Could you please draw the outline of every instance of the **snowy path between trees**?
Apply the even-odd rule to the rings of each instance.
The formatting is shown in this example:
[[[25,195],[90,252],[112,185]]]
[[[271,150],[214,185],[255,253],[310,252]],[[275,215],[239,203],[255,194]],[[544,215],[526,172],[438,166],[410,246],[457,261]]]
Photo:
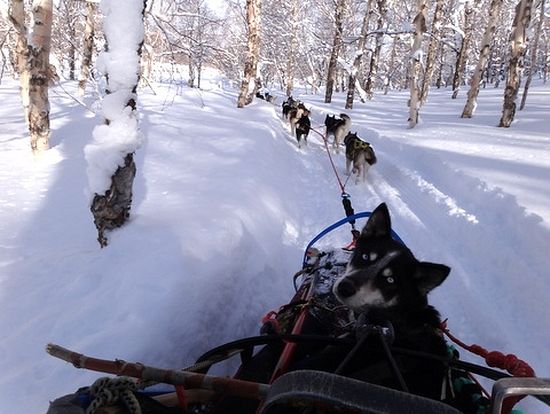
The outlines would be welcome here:
[[[338,186],[320,138],[311,133],[308,146],[299,150],[280,116],[280,108],[258,100],[245,109],[236,109],[234,93],[219,90],[203,91],[157,87],[157,96],[146,90],[140,91],[141,124],[148,141],[136,154],[137,173],[131,222],[110,235],[111,246],[102,250],[98,246],[86,195],[86,167],[82,152],[98,120],[59,91],[52,95],[53,148],[43,158],[33,161],[22,121],[16,84],[0,85],[0,94],[10,97],[0,111],[4,123],[0,137],[0,184],[5,190],[0,205],[0,331],[0,412],[45,412],[48,400],[90,384],[97,376],[50,358],[43,350],[48,341],[103,358],[119,358],[164,367],[189,366],[201,353],[224,342],[257,334],[263,314],[287,302],[293,294],[292,276],[300,267],[304,247],[317,233],[344,216]],[[347,183],[355,211],[370,211],[383,201],[388,204],[395,229],[419,259],[444,263],[453,268],[448,280],[431,294],[431,301],[449,321],[449,328],[466,342],[517,355],[530,363],[540,376],[550,377],[550,359],[547,354],[550,336],[550,284],[544,283],[550,267],[550,194],[541,183],[550,180],[550,130],[544,110],[550,87],[532,87],[532,103],[508,131],[492,126],[498,122],[498,91],[482,91],[476,119],[460,121],[448,91],[433,91],[416,130],[406,130],[406,93],[380,96],[350,112],[354,131],[373,144],[378,160],[364,184]],[[313,110],[313,125],[318,131],[326,113],[343,113],[343,96],[337,95],[333,104],[322,104],[322,96],[304,95],[299,97]],[[319,247],[348,244],[350,236],[348,225],[320,240]],[[528,413],[544,413],[538,402],[522,402]],[[343,151],[334,158],[342,178],[345,165]],[[217,369],[218,374],[231,374],[234,364]]]

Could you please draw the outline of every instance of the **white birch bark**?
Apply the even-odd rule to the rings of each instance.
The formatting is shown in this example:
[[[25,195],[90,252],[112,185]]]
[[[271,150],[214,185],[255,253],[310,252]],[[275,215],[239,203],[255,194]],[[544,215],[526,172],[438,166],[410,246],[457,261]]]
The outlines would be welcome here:
[[[410,74],[409,85],[410,89],[409,114],[408,124],[409,128],[413,128],[418,124],[419,111],[421,103],[420,98],[420,92],[419,81],[422,63],[423,52],[422,51],[422,41],[423,35],[426,31],[426,6],[424,3],[420,2],[418,6],[418,13],[413,21],[414,29],[414,41],[411,49],[410,66]]]
[[[31,147],[34,152],[41,152],[49,149],[50,132],[50,122],[49,117],[50,109],[48,93],[49,84],[52,79],[52,71],[50,67],[49,60],[53,12],[52,8],[53,4],[52,0],[34,0],[32,9],[33,15],[33,30],[31,35],[30,50],[29,104],[29,128],[31,139]]]
[[[372,0],[367,1],[367,9],[364,15],[363,19],[355,56],[351,70],[349,75],[346,101],[345,108],[348,109],[352,109],[354,100],[356,80],[361,66],[361,62],[364,54],[367,37],[366,38],[369,23],[369,19],[371,12],[371,6]]]
[[[335,29],[332,48],[327,72],[327,78],[325,92],[325,103],[330,103],[332,99],[332,94],[335,87],[337,67],[337,62],[342,42],[342,23],[345,5],[345,0],[337,0],[335,12]]]
[[[443,0],[437,0],[434,12],[434,16],[431,29],[431,37],[426,62],[426,68],[422,85],[421,97],[420,98],[422,104],[426,102],[435,66],[435,60],[440,41],[439,40],[441,25],[443,14]]]
[[[94,47],[94,26],[95,4],[91,1],[87,1],[87,11],[85,24],[83,48],[83,55],[78,85],[78,93],[80,97],[84,95],[91,67]]]
[[[470,88],[468,92],[466,103],[461,116],[463,118],[471,118],[475,110],[477,103],[477,98],[482,80],[483,73],[486,68],[490,53],[490,45],[494,35],[503,0],[492,0],[489,7],[487,25],[480,45],[480,49],[478,61],[470,82]]]
[[[255,94],[256,90],[250,91],[250,84],[251,80],[256,78],[258,60],[259,56],[260,42],[260,12],[261,0],[246,0],[247,12],[247,18],[248,34],[246,60],[245,62],[243,78],[241,84],[240,93],[237,102],[237,107],[241,108],[251,103]],[[253,89],[257,89],[256,85]]]
[[[499,127],[509,127],[513,121],[516,110],[516,100],[520,83],[520,79],[521,61],[525,53],[527,46],[526,32],[531,19],[532,0],[521,0],[516,7],[516,13],[510,38],[511,42],[511,56],[508,68],[506,86],[504,96],[503,111],[501,119],[499,123]]]
[[[539,40],[540,38],[545,15],[545,0],[541,0],[540,7],[540,14],[534,39],[531,49],[531,57],[530,68],[528,76],[525,83],[524,90],[520,106],[520,110],[524,109],[528,92],[534,73],[536,69],[536,60],[538,49]]]
[[[20,93],[23,109],[25,122],[28,128],[29,118],[29,79],[30,75],[29,66],[29,52],[27,38],[28,34],[25,19],[24,0],[11,0],[8,15],[16,34],[15,57],[15,68],[18,74],[20,83]]]

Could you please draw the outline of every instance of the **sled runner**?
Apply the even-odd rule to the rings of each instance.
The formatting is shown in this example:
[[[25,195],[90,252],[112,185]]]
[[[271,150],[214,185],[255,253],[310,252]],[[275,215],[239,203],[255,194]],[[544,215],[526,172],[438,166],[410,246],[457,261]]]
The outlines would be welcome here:
[[[550,379],[537,379],[527,364],[513,356],[476,349],[485,356],[490,366],[502,367],[523,378],[513,377],[498,370],[461,361],[455,348],[449,346],[446,357],[396,345],[396,332],[390,321],[372,318],[370,314],[353,312],[336,299],[333,289],[334,282],[342,276],[353,253],[348,249],[317,249],[312,245],[326,234],[344,224],[369,216],[369,212],[351,215],[320,233],[307,247],[302,268],[294,277],[295,294],[289,303],[264,316],[260,335],[231,342],[210,350],[198,358],[195,365],[184,370],[167,370],[119,360],[109,361],[86,356],[55,345],[48,345],[47,351],[52,355],[72,363],[76,367],[114,374],[118,377],[102,377],[91,386],[53,401],[47,414],[140,413],[163,414],[176,413],[205,414],[325,414],[334,413],[389,414],[413,413],[432,414],[509,413],[519,396],[533,394],[549,405]],[[415,376],[419,379],[425,375],[422,368],[411,372],[411,367],[427,367],[434,363],[443,366],[445,374],[438,385],[441,390],[438,398],[429,398],[413,393]],[[213,365],[234,356],[241,357],[241,365],[232,379],[207,374]],[[475,379],[474,374],[496,381],[491,395],[485,392]],[[174,386],[169,392],[155,392],[151,385],[157,383],[170,384]],[[393,232],[393,238],[403,244],[397,235]]]

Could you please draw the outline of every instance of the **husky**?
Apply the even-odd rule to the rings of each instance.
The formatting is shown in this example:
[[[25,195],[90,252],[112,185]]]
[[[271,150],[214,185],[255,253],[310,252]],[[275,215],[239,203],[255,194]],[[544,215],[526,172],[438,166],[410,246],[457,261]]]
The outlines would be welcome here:
[[[298,122],[306,112],[309,113],[309,112],[303,103],[299,102],[296,106],[297,107],[293,108],[289,111],[288,118],[290,124],[291,134],[295,136],[296,134],[296,126]]]
[[[392,238],[390,216],[386,204],[382,203],[373,212],[356,241],[356,246],[343,273],[334,284],[332,290],[337,299],[357,315],[362,314],[371,322],[380,325],[385,324],[393,327],[394,339],[393,346],[431,354],[442,357],[447,355],[446,343],[440,331],[440,314],[435,308],[428,304],[427,295],[447,278],[450,268],[445,265],[419,261],[406,246]],[[398,362],[405,381],[411,393],[439,400],[443,382],[446,371],[443,363],[433,360],[409,359]],[[379,385],[391,386],[391,380],[377,378]],[[369,360],[370,354],[363,354],[363,360]]]
[[[357,136],[357,132],[353,133],[349,132],[344,139],[344,142],[346,150],[346,175],[350,175],[350,173],[356,174],[356,185],[360,181],[365,181],[368,169],[377,162],[377,159],[374,151],[371,145]],[[350,172],[350,166],[353,165],[353,169]]]
[[[327,115],[324,123],[326,127],[326,136],[327,140],[330,135],[334,136],[333,147],[338,154],[340,145],[345,137],[349,131],[351,126],[351,118],[347,115],[341,112],[339,118],[334,115]]]
[[[297,121],[295,130],[296,138],[298,142],[298,147],[301,148],[301,140],[303,139],[305,144],[307,145],[307,138],[309,134],[311,126],[309,115],[310,115],[310,111],[306,109],[302,114],[302,115]]]
[[[288,119],[289,112],[294,108],[296,108],[296,107],[299,102],[295,100],[292,96],[289,96],[282,104],[282,116],[284,119]]]

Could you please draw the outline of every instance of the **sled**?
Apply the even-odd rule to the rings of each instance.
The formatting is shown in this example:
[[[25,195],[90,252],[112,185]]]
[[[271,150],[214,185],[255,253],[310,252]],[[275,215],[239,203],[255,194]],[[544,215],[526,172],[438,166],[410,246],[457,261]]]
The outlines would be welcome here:
[[[510,412],[514,404],[525,395],[533,395],[550,406],[550,379],[536,378],[529,369],[524,372],[530,377],[514,377],[504,372],[460,360],[455,350],[443,361],[448,367],[449,381],[442,384],[442,401],[411,394],[405,389],[388,388],[344,375],[341,368],[350,362],[348,358],[355,350],[368,348],[374,341],[382,344],[381,360],[399,382],[400,374],[396,358],[443,359],[435,356],[392,346],[392,326],[372,324],[355,316],[334,297],[331,287],[344,270],[351,253],[345,249],[329,249],[323,252],[312,245],[329,232],[353,220],[368,217],[370,213],[360,213],[345,218],[322,232],[312,240],[305,251],[302,268],[294,277],[295,294],[289,303],[265,315],[259,336],[240,339],[209,350],[197,359],[195,365],[184,370],[163,369],[119,360],[104,360],[86,356],[52,344],[48,345],[47,352],[78,367],[116,375],[100,379],[91,386],[53,401],[47,414],[146,414],[188,413],[193,414],[284,414],[328,414],[332,413],[385,414],[419,413],[428,414],[459,414],[470,413],[505,414]],[[300,368],[300,361],[329,346],[348,350],[337,369],[331,372],[308,368]],[[241,360],[240,368],[232,378],[208,375],[210,368],[217,363],[238,356]],[[473,376],[481,376],[494,381],[492,392],[487,394]],[[472,400],[459,406],[469,407],[465,412],[453,402],[460,397]],[[159,383],[174,386],[169,390],[159,390],[151,386]],[[461,383],[461,389],[454,388],[453,383]],[[392,237],[401,242],[396,233]]]

